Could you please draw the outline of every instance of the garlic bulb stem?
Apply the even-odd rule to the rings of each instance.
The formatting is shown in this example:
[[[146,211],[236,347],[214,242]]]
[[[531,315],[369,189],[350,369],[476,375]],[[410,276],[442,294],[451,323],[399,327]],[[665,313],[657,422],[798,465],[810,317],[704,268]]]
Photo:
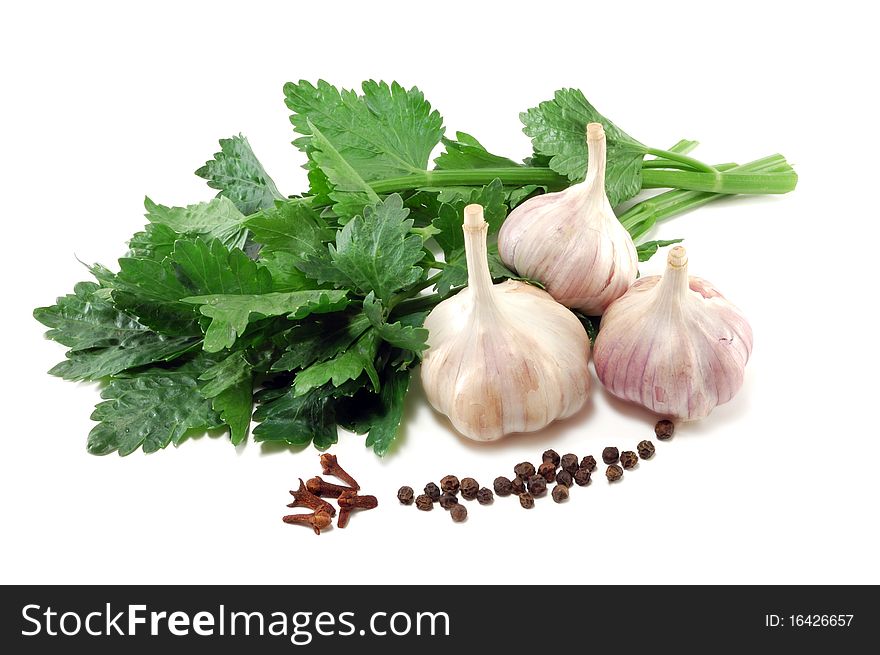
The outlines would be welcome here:
[[[588,123],[587,129],[588,163],[586,178],[579,184],[596,196],[605,196],[606,156],[606,140],[603,126],[599,123]]]
[[[477,300],[476,307],[480,310],[493,310],[495,306],[492,290],[493,285],[488,263],[487,246],[488,225],[484,219],[484,211],[482,206],[477,204],[470,204],[464,208],[464,223],[463,221],[466,260],[468,273],[468,285],[473,291]]]
[[[658,296],[656,303],[661,304],[669,302],[677,305],[688,297],[689,288],[688,261],[685,248],[681,246],[675,246],[669,250],[667,258],[667,268],[658,285]]]

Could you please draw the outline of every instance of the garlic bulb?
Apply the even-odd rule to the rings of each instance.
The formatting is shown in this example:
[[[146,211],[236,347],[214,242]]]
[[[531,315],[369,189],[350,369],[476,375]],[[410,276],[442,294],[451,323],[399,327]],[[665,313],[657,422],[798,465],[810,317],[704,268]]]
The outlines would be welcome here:
[[[510,213],[499,234],[499,252],[504,263],[522,276],[540,281],[559,303],[592,316],[601,315],[610,303],[622,295],[637,277],[638,255],[631,237],[615,216],[605,191],[606,146],[604,129],[598,122],[587,125],[588,167],[585,180],[560,192],[540,195],[525,202]]]
[[[544,291],[525,283],[509,280],[494,286],[489,272],[486,246],[487,228],[481,205],[468,205],[464,211],[464,236],[469,283],[465,289],[435,307],[423,323],[429,331],[428,344],[421,366],[421,377],[428,400],[434,408],[448,417],[459,432],[473,440],[494,440],[511,433],[535,431],[555,420],[573,415],[584,404],[589,386],[589,339],[579,320]]]
[[[593,355],[596,371],[601,381],[614,396],[640,404],[662,415],[689,421],[707,416],[715,406],[729,401],[742,386],[745,366],[751,353],[753,340],[751,328],[742,313],[705,280],[688,276],[686,251],[682,246],[675,246],[669,251],[666,270],[663,275],[639,279],[626,293],[609,307],[602,320]]]

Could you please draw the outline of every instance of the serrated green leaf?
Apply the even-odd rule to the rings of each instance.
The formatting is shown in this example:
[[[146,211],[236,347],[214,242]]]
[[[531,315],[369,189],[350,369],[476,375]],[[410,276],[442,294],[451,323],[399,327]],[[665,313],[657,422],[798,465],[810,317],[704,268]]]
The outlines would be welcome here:
[[[366,373],[373,385],[374,389],[378,390],[379,381],[377,372],[373,363],[377,353],[380,340],[378,332],[373,329],[369,329],[341,354],[331,359],[313,364],[306,368],[296,375],[293,389],[295,396],[301,396],[330,382],[335,388],[350,380],[356,380],[362,373]]]
[[[245,226],[245,217],[227,197],[221,196],[210,201],[183,207],[168,207],[155,203],[149,198],[145,198],[146,217],[151,223],[162,224],[181,234],[190,236],[203,237],[208,240],[216,237],[228,248],[243,248],[247,237],[247,230]]]
[[[463,132],[456,132],[456,140],[443,137],[442,142],[446,149],[434,161],[437,169],[454,169],[459,170],[463,169],[511,167],[522,166],[516,162],[510,159],[489,153],[481,143],[475,137]]]
[[[372,448],[377,455],[384,456],[398,435],[411,374],[410,370],[396,370],[387,366],[382,373],[381,390],[378,395],[363,391],[341,404],[337,418],[343,427],[358,434],[369,433],[365,444]]]
[[[213,410],[218,413],[229,429],[231,443],[237,446],[245,441],[249,431],[253,406],[253,387],[252,380],[248,379],[228,388],[213,398],[211,402]]]
[[[273,209],[267,210],[249,218],[247,224],[255,240],[263,245],[264,252],[286,253],[293,257],[290,262],[311,279],[321,284],[328,282],[337,283],[346,280],[334,267],[326,244],[334,238],[334,232],[321,217],[301,202],[291,201],[276,204]]]
[[[586,140],[586,125],[591,122],[600,122],[604,127],[607,145],[606,192],[613,206],[636,195],[641,190],[641,167],[643,158],[647,153],[646,147],[628,135],[599,113],[586,99],[579,89],[560,89],[554,94],[554,99],[542,102],[538,106],[520,114],[525,133],[530,136],[536,153],[550,157],[549,167],[573,181],[583,180],[586,174],[588,154]]]
[[[200,306],[199,311],[212,320],[205,334],[204,349],[208,352],[217,352],[225,348],[230,348],[246,328],[251,317],[262,318],[274,316],[286,316],[293,320],[300,319],[312,313],[324,313],[336,311],[344,308],[348,302],[345,290],[311,290],[310,291],[276,292],[257,295],[237,295],[219,294],[185,297],[182,302]]]
[[[636,246],[639,262],[643,262],[648,260],[656,254],[659,248],[669,246],[683,241],[683,239],[674,239],[670,240],[655,240],[642,243]]]
[[[335,246],[330,246],[331,258],[337,269],[347,277],[351,284],[363,293],[374,292],[379,299],[387,301],[397,291],[413,284],[422,276],[423,269],[416,264],[423,258],[421,237],[409,233],[414,221],[407,219],[410,210],[404,208],[401,196],[394,194],[379,204],[364,208],[364,217],[356,217],[348,223],[337,233]]]
[[[225,358],[218,361],[207,369],[199,376],[199,380],[205,382],[201,389],[204,396],[208,398],[214,398],[230,388],[238,385],[242,382],[251,379],[253,367],[248,360],[245,353],[241,351],[237,351]]]
[[[50,329],[45,336],[71,348],[66,360],[53,367],[49,373],[70,380],[95,380],[131,368],[173,359],[198,345],[198,338],[180,337],[167,337],[153,332],[132,317],[118,310],[109,302],[95,295],[102,289],[91,281],[76,284],[73,294],[57,298],[55,306],[34,309],[34,317]]]
[[[120,270],[115,279],[112,296],[115,305],[124,311],[137,317],[141,323],[162,334],[173,336],[199,336],[201,331],[198,325],[198,318],[192,308],[180,302],[181,298],[191,294],[178,278],[171,263],[167,260],[157,261],[150,259],[124,257],[119,260]]]
[[[307,81],[285,84],[284,91],[286,104],[293,113],[289,119],[298,133],[308,137],[312,135],[311,125],[317,127],[326,139],[359,176],[368,182],[426,170],[430,154],[443,135],[442,119],[416,87],[407,90],[395,82],[390,85],[383,82],[366,81],[362,86],[363,96],[359,96],[353,91],[339,90],[321,79],[315,87]],[[306,152],[311,143],[311,139],[298,139],[293,143]]]
[[[113,378],[100,395],[105,400],[97,405],[91,419],[100,422],[89,433],[88,447],[89,453],[103,455],[116,451],[121,455],[127,455],[142,447],[146,454],[166,447],[170,443],[178,444],[188,431],[213,429],[222,425],[222,420],[212,408],[211,402],[200,393],[197,379],[208,362],[201,357],[175,368],[153,368],[141,371],[121,374]]]
[[[319,448],[326,448],[335,443],[338,437],[335,419],[334,400],[324,389],[317,389],[301,396],[295,396],[292,387],[272,394],[264,394],[252,418],[260,424],[253,430],[253,437],[255,442],[280,442],[296,446],[304,446],[312,442]]]
[[[408,390],[411,373],[408,369],[401,371],[389,371],[387,376],[383,379],[380,394],[380,405],[372,420],[365,446],[372,447],[377,455],[384,456],[398,435],[403,414],[405,398]]]
[[[296,255],[283,251],[270,251],[262,254],[258,262],[270,273],[273,291],[296,291],[309,289],[322,286],[322,285],[311,279],[295,266],[299,261]]]
[[[365,206],[377,203],[380,199],[370,186],[309,120],[308,124],[312,137],[308,153],[310,159],[321,173],[321,185],[325,179],[329,189],[326,193],[333,202],[333,209],[343,223],[355,216],[362,213]]]
[[[241,250],[235,249],[228,251],[217,238],[208,243],[200,239],[176,241],[170,259],[178,266],[178,270],[187,286],[186,295],[231,294],[262,294],[272,291],[272,278],[270,272],[252,260]]]
[[[183,236],[166,225],[159,223],[146,225],[144,230],[135,234],[129,242],[129,250],[126,256],[133,258],[150,259],[156,261],[161,261],[170,255],[175,241]]]
[[[386,322],[386,313],[382,306],[381,302],[376,299],[372,292],[365,297],[363,304],[363,312],[383,340],[397,347],[419,353],[427,348],[428,329],[405,324],[400,322],[390,323]]]
[[[284,198],[278,191],[275,184],[256,157],[247,139],[240,134],[227,139],[220,139],[220,151],[214,154],[214,158],[206,162],[204,166],[195,171],[196,175],[207,180],[208,186],[219,191],[218,196],[228,197],[243,215],[250,215],[261,209],[272,207],[275,200]]]
[[[337,313],[314,317],[295,326],[288,335],[289,344],[284,352],[272,366],[272,371],[292,371],[335,357],[347,348],[370,327],[370,322],[363,313],[337,312]]]
[[[448,255],[464,248],[463,225],[463,211],[465,206],[472,203],[479,204],[484,207],[484,217],[489,226],[488,235],[497,233],[506,217],[507,211],[503,186],[500,180],[496,178],[490,184],[478,189],[471,189],[469,196],[462,198],[450,203],[445,203],[440,206],[437,218],[432,222],[432,226],[440,232],[434,238]]]

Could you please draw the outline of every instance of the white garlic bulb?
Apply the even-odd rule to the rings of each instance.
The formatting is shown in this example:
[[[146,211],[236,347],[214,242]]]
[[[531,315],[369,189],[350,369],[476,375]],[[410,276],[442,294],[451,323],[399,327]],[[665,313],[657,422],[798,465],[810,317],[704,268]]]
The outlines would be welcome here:
[[[555,420],[573,415],[585,403],[589,386],[588,358],[590,345],[585,329],[574,315],[545,292],[528,284],[509,280],[494,286],[489,272],[486,246],[487,228],[481,205],[468,205],[464,211],[464,233],[469,285],[456,295],[438,304],[423,323],[429,331],[428,344],[421,366],[421,378],[428,400],[434,408],[447,416],[458,431],[471,439],[485,441],[494,440],[511,433],[535,431]]]
[[[641,278],[620,298],[611,305],[603,316],[593,355],[596,371],[603,385],[615,396],[640,404],[660,415],[686,420],[704,418],[717,406],[730,400],[742,386],[745,367],[751,352],[753,341],[752,330],[742,313],[705,280],[687,275],[687,254],[682,246],[675,246],[669,252],[664,275]]]
[[[562,304],[592,316],[603,314],[608,305],[623,294],[637,277],[638,257],[632,238],[616,217],[605,192],[606,146],[604,129],[598,122],[587,125],[588,167],[585,180],[562,191],[538,196],[525,202],[512,211],[505,221],[499,234],[499,252],[504,263],[520,275],[541,282],[555,299]]]

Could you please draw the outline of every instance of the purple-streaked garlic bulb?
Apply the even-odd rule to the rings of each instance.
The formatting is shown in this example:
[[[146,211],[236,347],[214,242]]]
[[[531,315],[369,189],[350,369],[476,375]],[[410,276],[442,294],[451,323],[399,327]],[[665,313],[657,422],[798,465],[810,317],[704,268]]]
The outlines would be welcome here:
[[[752,330],[742,313],[705,280],[688,276],[686,250],[676,245],[669,252],[664,275],[641,278],[621,297],[612,304],[603,316],[593,355],[597,375],[604,386],[615,396],[642,405],[660,415],[686,420],[700,419],[706,416],[717,406],[730,400],[742,387],[745,367],[751,352],[753,341]]]
[[[455,428],[466,437],[482,441],[494,440],[511,433],[535,431],[558,419],[570,416],[583,406],[589,389],[589,339],[580,321],[547,293],[533,286],[512,280],[493,285],[488,265],[486,244],[487,228],[481,205],[468,205],[464,211],[464,236],[469,285],[457,294],[437,305],[425,320],[424,326],[430,331],[421,367],[421,379],[430,405],[449,418]]]
[[[626,291],[636,278],[638,270],[638,256],[632,238],[614,214],[605,191],[606,145],[604,129],[600,123],[591,123],[587,125],[588,166],[585,180],[562,191],[538,196],[526,201],[511,212],[500,230],[498,241],[499,252],[503,262],[521,276],[540,281],[559,303],[590,316],[602,315],[609,305]]]

